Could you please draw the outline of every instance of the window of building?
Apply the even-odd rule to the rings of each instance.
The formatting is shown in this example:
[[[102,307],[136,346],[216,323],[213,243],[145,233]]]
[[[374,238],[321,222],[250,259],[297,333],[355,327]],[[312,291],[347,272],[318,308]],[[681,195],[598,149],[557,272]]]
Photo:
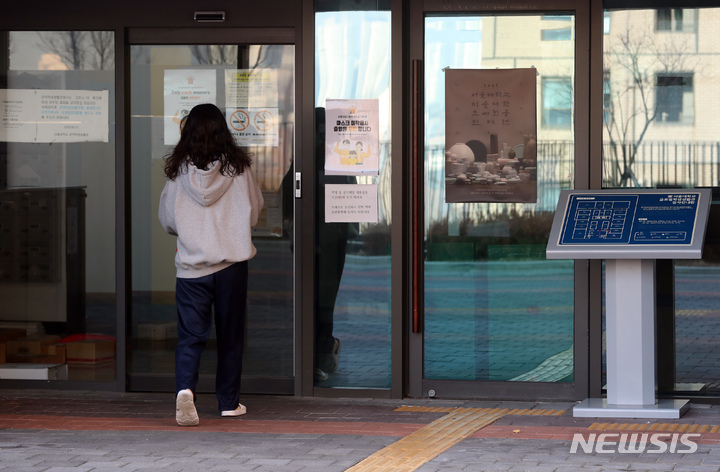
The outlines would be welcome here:
[[[549,15],[543,15],[542,19],[548,21],[563,21],[570,22],[574,19],[571,15],[553,15],[547,14]]]
[[[542,39],[544,41],[554,41],[571,40],[571,28],[563,28],[561,29],[546,29],[541,31]]]
[[[697,32],[696,21],[697,11],[693,9],[671,8],[660,8],[656,10],[656,31],[681,32]]]
[[[555,41],[572,40],[572,30],[570,26],[569,27],[541,29],[541,39],[544,41]],[[572,17],[567,15],[544,15],[542,19],[546,21],[566,22],[569,26],[571,23]]]
[[[610,32],[610,16],[609,12],[605,12],[604,14],[603,29],[604,34],[609,34]]]
[[[694,124],[694,108],[693,73],[673,73],[671,74],[658,74],[656,80],[656,119],[662,123],[669,123]]]
[[[550,77],[542,79],[542,126],[546,128],[553,128],[568,129],[571,127],[572,115],[572,90],[571,79],[568,77]]]
[[[606,123],[611,119],[612,115],[612,98],[610,76],[610,72],[606,70],[603,74],[603,118]]]

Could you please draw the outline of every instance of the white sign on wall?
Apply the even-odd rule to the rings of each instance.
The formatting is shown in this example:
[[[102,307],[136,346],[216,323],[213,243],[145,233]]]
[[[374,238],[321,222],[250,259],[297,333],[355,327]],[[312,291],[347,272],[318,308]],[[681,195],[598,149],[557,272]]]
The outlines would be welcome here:
[[[326,100],[326,136],[325,163],[324,168],[326,175],[378,175],[379,165],[379,99],[358,99],[356,100]]]
[[[165,118],[164,145],[174,145],[178,143],[180,136],[180,122],[190,111],[194,106],[203,103],[216,103],[216,71],[200,69],[178,69],[176,70],[164,70],[164,112]]]
[[[108,124],[109,94],[107,90],[96,91],[78,90],[41,90],[19,89],[0,89],[0,141],[7,142],[41,143],[64,142],[108,142],[109,130]]]
[[[226,118],[228,126],[238,145],[241,146],[268,146],[277,147],[279,142],[278,122],[279,118],[279,108],[246,108],[242,109],[228,108],[226,111]]]
[[[378,184],[366,184],[362,185],[354,184],[325,184],[325,223],[340,222],[357,222],[378,223]]]
[[[225,82],[226,108],[278,108],[278,85],[277,70],[273,69],[237,69],[235,70],[225,70]]]

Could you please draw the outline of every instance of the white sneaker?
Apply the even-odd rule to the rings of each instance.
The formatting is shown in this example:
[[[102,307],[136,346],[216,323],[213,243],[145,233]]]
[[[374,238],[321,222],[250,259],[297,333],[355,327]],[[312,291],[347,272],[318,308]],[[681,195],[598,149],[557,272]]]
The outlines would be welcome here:
[[[325,354],[320,357],[320,368],[325,372],[332,373],[336,371],[339,365],[339,356],[341,348],[341,344],[339,338],[334,338],[333,348],[329,354]]]
[[[235,417],[240,416],[246,414],[247,411],[245,406],[241,404],[239,404],[239,406],[234,410],[225,410],[221,412],[221,416],[226,417]]]
[[[199,418],[196,410],[192,391],[188,389],[184,389],[178,393],[176,401],[176,420],[179,426],[194,426],[199,424]]]
[[[328,380],[329,377],[327,373],[326,373],[318,367],[314,367],[314,379],[317,381],[323,381]]]

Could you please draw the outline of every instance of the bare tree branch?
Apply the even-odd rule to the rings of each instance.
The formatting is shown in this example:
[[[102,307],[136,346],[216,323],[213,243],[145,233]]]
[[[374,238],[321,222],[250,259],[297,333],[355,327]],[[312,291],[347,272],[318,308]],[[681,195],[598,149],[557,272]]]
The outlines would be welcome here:
[[[85,49],[81,46],[87,32],[81,31],[67,31],[65,32],[46,32],[38,33],[40,44],[47,52],[58,55],[63,62],[69,69],[78,70],[83,69],[85,57]]]
[[[647,32],[640,32],[628,29],[625,33],[618,35],[605,59],[605,69],[612,72],[611,82],[612,96],[611,104],[605,111],[604,126],[608,140],[610,156],[606,156],[612,163],[617,180],[611,184],[624,188],[631,183],[638,185],[633,170],[639,149],[652,123],[656,120],[658,114],[656,96],[658,73],[667,73],[687,71],[691,65],[688,43],[675,37],[662,41],[658,35]]]

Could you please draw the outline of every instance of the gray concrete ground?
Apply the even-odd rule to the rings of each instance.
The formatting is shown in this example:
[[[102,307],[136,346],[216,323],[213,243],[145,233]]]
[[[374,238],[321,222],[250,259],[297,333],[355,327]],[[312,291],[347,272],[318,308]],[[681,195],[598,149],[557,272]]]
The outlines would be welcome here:
[[[205,394],[197,402],[202,425],[197,428],[181,428],[174,425],[172,395],[0,390],[0,472],[13,472],[263,471],[276,472],[345,471],[360,463],[355,470],[442,472],[451,471],[491,472],[496,471],[566,472],[581,471],[654,471],[715,472],[720,471],[720,406],[695,404],[681,419],[656,421],[666,429],[664,441],[669,441],[671,429],[685,430],[707,426],[701,436],[693,437],[698,449],[691,453],[680,444],[675,452],[654,453],[649,445],[642,453],[571,451],[573,433],[618,433],[614,429],[594,430],[595,425],[614,421],[571,417],[572,403],[469,402],[430,400],[325,399],[265,396],[246,397],[249,414],[239,419],[221,420],[214,411],[214,399]],[[448,411],[427,411],[427,406],[483,408],[526,408],[539,411],[568,410],[560,416],[507,415],[448,448],[435,457],[429,457],[422,441],[405,451],[419,460],[402,468],[386,466],[366,467],[361,461],[406,437],[413,430],[432,433],[433,421],[445,416]],[[625,419],[618,422],[647,426],[648,420]],[[397,411],[403,404],[419,408],[412,411]]]

